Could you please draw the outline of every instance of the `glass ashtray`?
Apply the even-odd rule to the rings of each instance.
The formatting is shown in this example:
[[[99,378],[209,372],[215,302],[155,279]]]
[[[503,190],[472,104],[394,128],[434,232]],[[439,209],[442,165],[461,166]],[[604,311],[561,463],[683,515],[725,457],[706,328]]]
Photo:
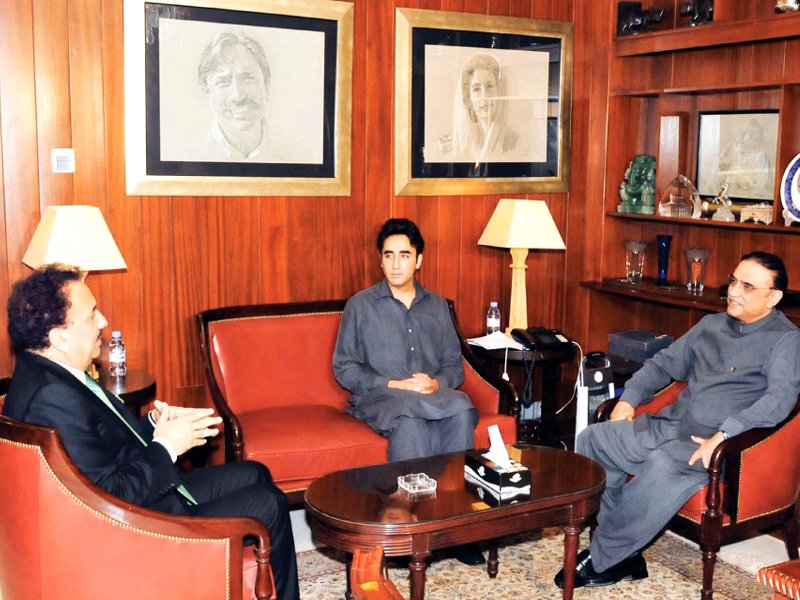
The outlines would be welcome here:
[[[423,473],[417,473],[398,476],[397,480],[399,488],[410,494],[416,494],[435,493],[437,486],[436,480]]]

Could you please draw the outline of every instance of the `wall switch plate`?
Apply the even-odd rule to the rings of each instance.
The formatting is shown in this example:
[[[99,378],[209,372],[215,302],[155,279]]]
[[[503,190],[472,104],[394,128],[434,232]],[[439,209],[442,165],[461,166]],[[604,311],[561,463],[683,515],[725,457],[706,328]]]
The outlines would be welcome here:
[[[75,173],[75,156],[74,149],[70,148],[53,148],[51,151],[51,155],[52,171],[55,173]]]

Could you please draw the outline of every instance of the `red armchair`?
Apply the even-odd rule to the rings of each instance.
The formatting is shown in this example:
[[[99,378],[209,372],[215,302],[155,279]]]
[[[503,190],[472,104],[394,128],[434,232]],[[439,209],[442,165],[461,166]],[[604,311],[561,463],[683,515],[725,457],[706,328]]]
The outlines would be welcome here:
[[[702,598],[711,599],[713,595],[713,576],[717,553],[722,545],[741,540],[782,525],[788,557],[798,559],[796,505],[800,491],[800,413],[796,412],[776,427],[749,430],[720,443],[712,455],[708,469],[709,483],[688,500],[669,524],[668,528],[700,545],[703,563],[703,579]],[[681,382],[672,384],[657,394],[651,402],[637,408],[636,415],[646,412],[654,414],[676,399],[687,383]],[[599,407],[595,415],[595,420],[607,420],[616,401],[608,401]]]
[[[269,566],[269,534],[264,525],[250,518],[199,518],[175,516],[129,505],[92,484],[71,461],[54,429],[27,425],[0,415],[0,470],[3,480],[0,492],[0,589],[6,599],[118,599],[164,598],[229,599],[274,598],[272,575]],[[244,536],[255,536],[256,546],[243,547]]]
[[[332,365],[335,344],[345,300],[225,307],[202,312],[197,317],[206,378],[211,401],[224,422],[225,461],[254,460],[268,465],[275,482],[286,494],[291,504],[301,503],[305,489],[311,481],[332,471],[386,462],[387,441],[362,422],[343,412],[350,394],[336,383]],[[475,443],[477,447],[489,446],[487,427],[497,423],[507,443],[517,440],[518,397],[512,387],[487,368],[463,340],[451,301],[451,315],[462,342],[465,379],[460,389],[469,395],[479,414]]]
[[[773,600],[780,600],[786,599],[791,600],[800,600],[800,560],[792,560],[774,565],[762,567],[758,572],[757,577],[758,581],[773,591]]]

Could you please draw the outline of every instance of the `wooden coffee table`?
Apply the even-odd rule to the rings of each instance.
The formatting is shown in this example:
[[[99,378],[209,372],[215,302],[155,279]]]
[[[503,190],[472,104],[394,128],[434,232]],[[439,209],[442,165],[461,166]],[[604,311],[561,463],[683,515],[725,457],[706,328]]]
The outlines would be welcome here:
[[[305,501],[313,536],[322,543],[348,553],[348,588],[345,597],[352,598],[349,577],[351,555],[356,548],[367,549],[382,545],[386,556],[409,556],[411,600],[422,600],[424,596],[426,558],[436,549],[489,539],[490,546],[487,570],[490,577],[497,576],[499,562],[496,540],[503,536],[545,527],[563,526],[565,534],[563,565],[565,572],[563,598],[572,599],[579,533],[582,527],[598,512],[606,475],[599,464],[578,454],[548,447],[532,447],[519,450],[514,457],[531,469],[531,495],[514,502],[491,507],[485,493],[483,501],[464,478],[464,453],[458,453],[334,472],[314,481],[306,490]],[[397,491],[397,475],[423,472],[437,480],[436,498],[413,499]]]

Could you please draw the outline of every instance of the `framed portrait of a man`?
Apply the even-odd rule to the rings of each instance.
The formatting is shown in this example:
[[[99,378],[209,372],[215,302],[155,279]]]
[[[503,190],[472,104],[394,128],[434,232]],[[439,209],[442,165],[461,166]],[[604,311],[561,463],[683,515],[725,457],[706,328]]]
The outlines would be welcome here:
[[[396,72],[396,193],[416,195],[558,191],[567,190],[571,99],[572,27],[570,23],[423,10],[397,9]]]
[[[343,195],[349,194],[351,74],[352,66],[352,5],[331,0],[187,1],[179,4],[140,0],[125,0],[125,75],[127,192],[138,195]]]

